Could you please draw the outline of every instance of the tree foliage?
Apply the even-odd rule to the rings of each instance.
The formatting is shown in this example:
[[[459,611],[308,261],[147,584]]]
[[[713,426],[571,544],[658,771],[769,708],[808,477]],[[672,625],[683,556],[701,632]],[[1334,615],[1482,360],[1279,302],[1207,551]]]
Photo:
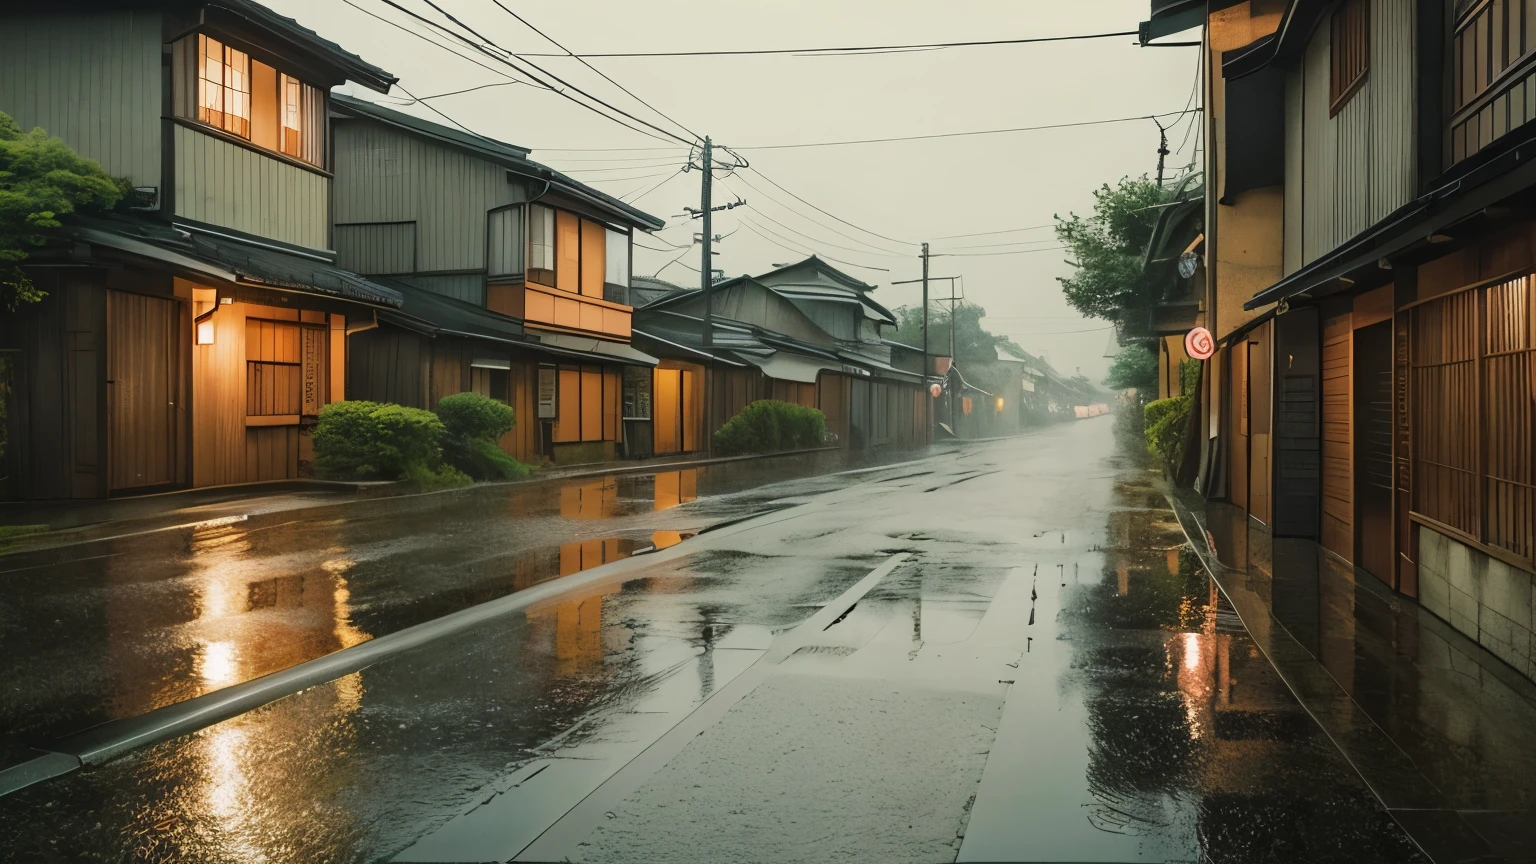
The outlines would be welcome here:
[[[1114,390],[1124,390],[1135,389],[1141,394],[1156,394],[1158,387],[1159,359],[1157,353],[1140,344],[1128,346],[1114,357],[1104,384]]]
[[[1056,216],[1056,235],[1069,251],[1075,271],[1071,277],[1058,278],[1069,304],[1086,316],[1118,321],[1124,310],[1146,305],[1142,263],[1158,214],[1155,206],[1168,201],[1168,194],[1153,179],[1125,177],[1112,187],[1106,184],[1094,191],[1094,212],[1086,217],[1073,213],[1066,217]]]
[[[987,331],[981,324],[987,310],[975,304],[963,303],[955,310],[955,360],[962,365],[996,361],[996,346],[1001,345],[1016,347],[1007,337],[999,337]],[[932,309],[929,318],[929,353],[935,356],[948,356],[950,352],[950,312],[946,309]],[[899,326],[893,341],[922,348],[922,309],[903,307],[896,311]]]
[[[22,304],[39,301],[45,295],[18,266],[32,251],[45,244],[50,233],[63,226],[65,218],[79,210],[108,209],[122,199],[127,184],[108,176],[98,163],[78,155],[60,139],[49,137],[40,127],[25,133],[14,119],[0,111],[0,306],[12,312]]]

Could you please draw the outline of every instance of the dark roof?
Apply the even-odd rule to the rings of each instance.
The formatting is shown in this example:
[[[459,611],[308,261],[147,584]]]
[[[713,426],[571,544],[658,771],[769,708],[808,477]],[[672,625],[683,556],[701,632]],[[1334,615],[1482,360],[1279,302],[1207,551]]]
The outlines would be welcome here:
[[[404,280],[380,277],[378,281],[399,292],[404,302],[400,311],[381,313],[380,318],[407,328],[432,335],[443,334],[485,339],[490,341],[523,343],[527,341],[520,321],[472,304],[418,287]]]
[[[251,0],[206,0],[200,5],[220,9],[243,18],[255,26],[310,52],[324,57],[350,80],[381,93],[387,93],[399,78],[344,49],[338,44],[301,25],[294,19],[285,17]]]
[[[1231,81],[1257,72],[1277,62],[1283,62],[1299,56],[1305,50],[1306,44],[1324,14],[1332,5],[1332,0],[1290,0],[1276,32],[1257,40],[1248,46],[1222,53],[1222,75]]]
[[[833,266],[814,254],[802,261],[784,266],[755,277],[760,281],[765,281],[772,277],[787,274],[793,271],[806,268],[812,268],[850,287],[860,291],[870,291],[875,290],[876,286],[862,281]]]
[[[323,261],[277,250],[256,247],[233,240],[210,237],[194,233],[189,242],[192,254],[227,266],[244,280],[252,283],[338,297],[378,305],[398,307],[401,303],[400,294],[392,289]]]
[[[397,291],[311,255],[247,243],[228,236],[213,236],[144,219],[115,216],[75,218],[77,229],[92,237],[87,242],[116,248],[121,252],[153,260],[173,269],[226,278],[233,277],[252,284],[340,298],[372,305],[398,308],[403,300]]]
[[[426,120],[370,102],[341,94],[332,94],[332,109],[342,116],[368,119],[396,127],[501,166],[522,176],[549,182],[550,189],[590,204],[626,224],[645,230],[658,230],[666,225],[664,220],[633,207],[622,201],[527,158],[531,150]]]

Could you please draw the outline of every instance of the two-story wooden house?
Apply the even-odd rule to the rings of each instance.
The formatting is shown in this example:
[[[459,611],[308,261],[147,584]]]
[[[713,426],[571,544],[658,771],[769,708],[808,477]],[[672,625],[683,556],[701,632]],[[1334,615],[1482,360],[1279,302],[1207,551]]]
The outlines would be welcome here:
[[[1536,573],[1536,225],[1530,206],[1536,195],[1536,3],[1529,0],[1277,0],[1200,4],[1161,2],[1153,12],[1177,17],[1203,5],[1197,23],[1206,23],[1208,116],[1207,315],[1224,347],[1207,370],[1206,412],[1210,441],[1201,481],[1208,494],[1229,499],[1276,536],[1309,537],[1475,638],[1526,675],[1533,675],[1531,600]]]
[[[347,80],[386,93],[394,78],[337,45],[249,0],[124,0],[113,2],[23,0],[0,5],[0,108],[26,128],[41,127],[136,187],[121,213],[79,223],[26,261],[27,271],[48,297],[0,319],[0,343],[10,384],[3,494],[26,499],[91,498],[127,492],[293,478],[307,472],[309,430],[322,405],[344,398],[347,322],[401,305],[398,292],[336,268],[331,229],[332,168],[328,91]]]
[[[353,327],[348,384],[350,395],[430,408],[445,396],[470,390],[505,401],[517,410],[517,427],[501,444],[523,460],[598,461],[624,455],[621,399],[626,367],[651,368],[657,360],[631,346],[630,270],[633,232],[663,227],[661,220],[528,159],[528,150],[424,120],[362,100],[338,96],[334,98],[336,159],[335,238],[340,264],[398,288],[405,299],[402,314],[381,314],[374,328]]]

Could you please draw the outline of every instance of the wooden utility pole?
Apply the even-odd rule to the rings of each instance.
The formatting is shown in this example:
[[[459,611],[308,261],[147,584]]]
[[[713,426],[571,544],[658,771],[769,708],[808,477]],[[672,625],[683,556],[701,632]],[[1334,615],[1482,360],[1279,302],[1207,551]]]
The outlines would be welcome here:
[[[712,144],[710,136],[705,136],[702,154],[702,179],[701,202],[702,236],[701,287],[704,307],[703,318],[703,345],[707,348],[712,347],[712,293],[713,273],[712,248]]]

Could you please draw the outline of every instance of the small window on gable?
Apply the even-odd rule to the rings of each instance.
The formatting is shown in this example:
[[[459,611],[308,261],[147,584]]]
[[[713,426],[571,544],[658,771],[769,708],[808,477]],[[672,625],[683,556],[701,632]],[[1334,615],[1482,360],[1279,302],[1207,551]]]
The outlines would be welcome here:
[[[1370,47],[1369,0],[1346,0],[1334,11],[1331,22],[1331,67],[1330,88],[1331,114],[1337,114],[1366,80],[1369,67]]]

